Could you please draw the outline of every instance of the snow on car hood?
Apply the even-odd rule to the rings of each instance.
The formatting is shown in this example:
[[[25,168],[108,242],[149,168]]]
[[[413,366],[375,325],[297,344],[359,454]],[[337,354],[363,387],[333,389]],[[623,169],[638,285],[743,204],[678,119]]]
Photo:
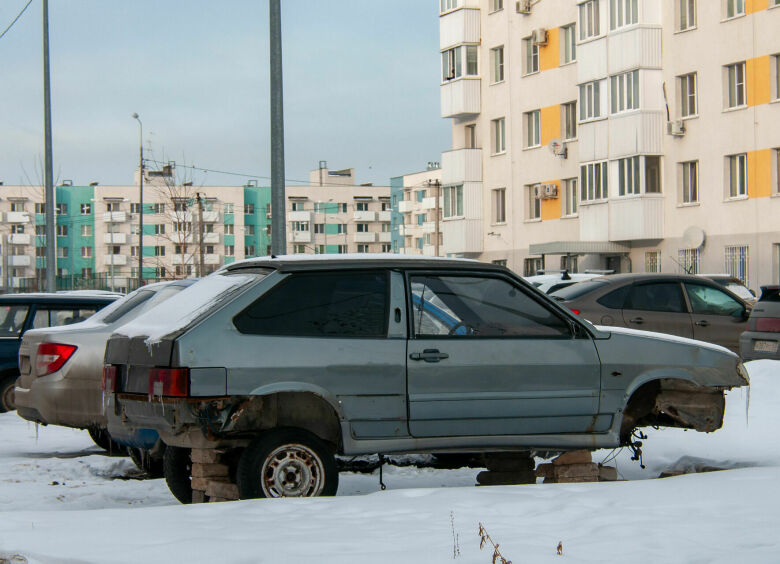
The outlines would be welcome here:
[[[726,353],[736,356],[735,353],[724,347],[716,344],[669,334],[620,327],[593,325],[598,330],[604,332],[631,335],[671,342],[681,343]]]
[[[145,337],[147,346],[160,342],[163,337],[183,328],[205,311],[240,288],[263,277],[257,273],[227,275],[215,273],[188,287],[166,301],[151,309],[130,322],[117,329],[114,333],[130,337]]]

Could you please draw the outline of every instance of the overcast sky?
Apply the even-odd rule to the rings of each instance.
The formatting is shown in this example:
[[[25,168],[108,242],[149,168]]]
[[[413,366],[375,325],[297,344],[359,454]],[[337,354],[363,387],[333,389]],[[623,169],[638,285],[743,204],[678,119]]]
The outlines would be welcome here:
[[[144,146],[156,159],[242,173],[238,176],[195,173],[196,183],[242,185],[250,174],[270,177],[268,50],[268,0],[49,0],[54,172],[55,180],[71,179],[74,183],[131,184],[137,163],[138,125],[130,114],[138,112],[144,124]],[[355,167],[358,181],[386,185],[391,177],[424,169],[427,161],[437,161],[450,144],[449,121],[439,117],[438,1],[432,0],[281,0],[284,65],[286,179],[308,180],[308,172],[324,159],[331,169]],[[8,184],[37,184],[42,181],[43,125],[41,0],[35,0],[0,44],[0,180]],[[1,0],[0,5],[0,32],[12,21],[28,0]]]

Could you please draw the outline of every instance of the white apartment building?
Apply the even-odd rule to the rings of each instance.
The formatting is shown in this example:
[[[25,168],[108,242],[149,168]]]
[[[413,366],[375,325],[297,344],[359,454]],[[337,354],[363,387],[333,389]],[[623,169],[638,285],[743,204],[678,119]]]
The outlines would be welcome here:
[[[393,242],[393,251],[397,253],[430,256],[442,256],[441,217],[442,196],[441,191],[441,169],[438,162],[430,162],[425,171],[412,173],[391,179],[391,193],[394,200],[392,205],[398,212],[398,223]]]
[[[780,281],[780,184],[778,180],[780,141],[780,0],[440,0],[441,116],[452,119],[452,149],[442,154],[442,190],[455,205],[443,206],[442,241],[445,254],[503,262],[523,275],[540,268],[607,268],[625,272],[730,272],[752,287]]]

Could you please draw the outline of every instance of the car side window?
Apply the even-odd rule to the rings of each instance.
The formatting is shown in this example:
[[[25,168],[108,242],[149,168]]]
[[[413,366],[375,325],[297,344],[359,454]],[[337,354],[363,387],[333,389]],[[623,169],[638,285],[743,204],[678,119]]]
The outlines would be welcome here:
[[[627,296],[632,285],[626,285],[604,295],[596,300],[599,304],[612,309],[620,309],[624,308]]]
[[[30,307],[26,305],[6,305],[0,307],[0,337],[18,337],[22,331]]]
[[[33,320],[33,328],[43,328],[69,325],[80,322],[85,320],[96,312],[98,308],[91,306],[85,307],[55,308],[37,308]]]
[[[724,292],[716,288],[709,286],[689,283],[685,283],[685,287],[690,301],[693,313],[703,315],[733,315],[744,310],[742,304]]]
[[[680,284],[676,282],[659,282],[657,283],[641,284],[633,285],[629,291],[628,295],[624,308],[626,309],[675,313],[682,313],[686,312],[685,304]]]
[[[493,338],[502,337],[549,338],[567,338],[571,336],[570,327],[565,320],[504,279],[478,276],[429,276],[410,276],[414,333],[415,337]]]
[[[280,336],[317,337],[387,337],[389,300],[388,289],[388,273],[384,271],[332,272],[294,274],[268,291],[234,318],[234,324],[241,333]]]

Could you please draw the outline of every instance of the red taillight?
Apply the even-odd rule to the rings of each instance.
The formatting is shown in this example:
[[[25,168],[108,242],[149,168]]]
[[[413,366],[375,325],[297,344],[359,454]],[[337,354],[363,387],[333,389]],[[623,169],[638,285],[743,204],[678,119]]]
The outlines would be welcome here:
[[[189,368],[151,368],[149,375],[149,383],[148,390],[149,396],[153,396],[157,397],[162,396],[187,397],[189,394]]]
[[[580,315],[581,311],[582,310],[571,308],[572,313],[574,313],[576,315]]]
[[[36,372],[38,376],[44,376],[57,371],[65,364],[77,349],[76,346],[54,343],[43,343],[38,346],[36,358]]]
[[[118,374],[118,370],[116,366],[112,365],[104,365],[103,369],[102,378],[102,390],[105,392],[117,392]]]
[[[755,331],[760,332],[780,332],[780,318],[756,318]]]

